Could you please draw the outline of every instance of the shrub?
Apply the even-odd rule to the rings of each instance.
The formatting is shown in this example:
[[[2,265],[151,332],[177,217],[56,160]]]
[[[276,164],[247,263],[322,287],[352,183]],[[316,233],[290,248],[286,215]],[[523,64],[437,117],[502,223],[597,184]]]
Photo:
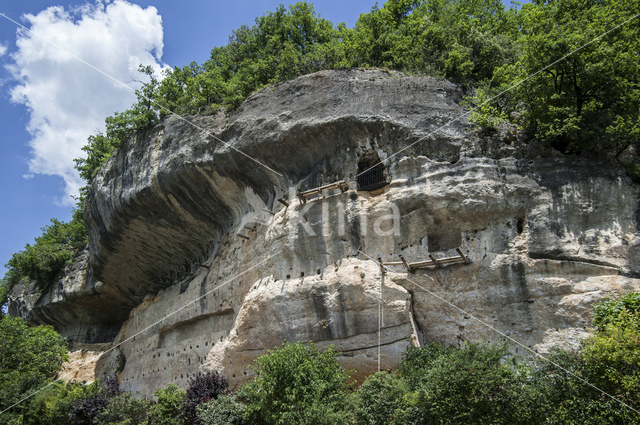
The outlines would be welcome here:
[[[68,222],[62,222],[56,219],[51,219],[51,224],[41,229],[44,233],[36,238],[33,245],[27,244],[23,250],[13,254],[6,266],[8,270],[4,277],[5,282],[3,286],[13,287],[23,278],[35,281],[40,289],[45,288],[67,264],[71,263],[77,251],[86,245],[88,238],[85,226],[82,217],[82,211],[77,209],[73,214],[73,218]]]
[[[226,395],[220,395],[217,399],[198,405],[197,412],[198,423],[201,425],[243,425],[243,421],[244,405],[238,402],[235,396],[230,394]]]
[[[150,402],[144,398],[139,398],[128,392],[124,392],[111,398],[105,408],[95,417],[95,425],[146,425],[150,406]]]
[[[59,381],[38,393],[32,398],[26,401],[28,413],[25,415],[24,424],[45,425],[62,425],[71,424],[69,417],[69,412],[72,406],[76,401],[87,397],[95,393],[99,388],[95,382],[87,386],[85,383],[75,383]]]
[[[108,405],[112,398],[117,396],[121,393],[116,379],[107,378],[102,388],[94,383],[94,390],[87,396],[76,401],[70,408],[68,417],[71,424],[78,425],[91,425],[95,424],[98,417]]]
[[[369,376],[355,394],[356,400],[356,416],[359,424],[368,425],[381,425],[390,423],[396,414],[396,410],[402,406],[403,397],[408,391],[408,385],[405,380],[401,378],[395,373],[382,372]]]
[[[341,415],[347,400],[347,382],[350,375],[336,362],[337,353],[331,347],[321,354],[311,342],[306,346],[299,342],[292,344],[285,342],[282,348],[270,351],[256,360],[257,367],[253,368],[257,375],[255,379],[241,387],[238,393],[239,397],[246,402],[245,419],[254,424],[282,424],[295,423],[300,424],[335,423]]]
[[[593,325],[597,327],[599,331],[605,330],[607,324],[618,321],[621,313],[627,313],[636,314],[640,313],[640,293],[629,293],[617,299],[612,299],[608,298],[603,300],[594,306],[593,318],[592,321]]]
[[[406,397],[406,416],[399,423],[433,423],[500,424],[531,423],[526,401],[522,399],[520,394],[526,382],[526,373],[520,373],[515,361],[508,361],[507,347],[470,343],[460,350],[452,347],[442,348],[432,345],[422,348],[411,347],[404,355],[400,369],[401,375],[408,378],[412,393]]]
[[[149,415],[149,425],[182,425],[185,423],[180,416],[182,409],[182,403],[187,392],[178,387],[174,384],[169,384],[167,388],[158,390],[154,393],[157,398],[157,402],[151,407]]]
[[[0,411],[11,407],[10,411],[0,414],[0,423],[8,423],[15,420],[23,424],[23,415],[29,415],[29,404],[24,402],[12,407],[16,403],[29,396],[52,381],[59,371],[63,361],[67,360],[67,341],[62,337],[50,326],[29,327],[22,319],[3,315],[0,319]]]
[[[228,393],[228,382],[227,378],[217,372],[211,372],[192,379],[185,395],[182,411],[182,418],[191,423],[195,422],[197,415],[197,406],[202,403],[205,403],[211,400],[216,399],[219,395]]]

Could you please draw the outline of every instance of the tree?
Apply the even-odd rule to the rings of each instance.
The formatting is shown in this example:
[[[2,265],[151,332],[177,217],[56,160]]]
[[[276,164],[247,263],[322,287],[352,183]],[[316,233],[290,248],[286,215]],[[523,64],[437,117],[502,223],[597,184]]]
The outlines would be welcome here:
[[[601,152],[620,159],[630,146],[638,145],[640,130],[638,122],[640,106],[640,57],[640,27],[636,20],[629,22],[613,31],[608,31],[628,20],[640,7],[638,0],[553,0],[523,4],[519,17],[521,29],[519,41],[522,51],[521,57],[517,64],[502,69],[506,86],[522,80],[521,85],[510,94],[524,104],[523,125],[538,138],[565,153]]]
[[[580,351],[574,352],[557,350],[548,357],[554,363],[542,363],[537,366],[533,381],[546,404],[546,413],[549,423],[584,424],[600,424],[637,423],[640,419],[639,415],[627,407],[623,403],[640,411],[640,397],[638,390],[640,383],[640,313],[639,306],[640,294],[632,293],[617,299],[605,300],[594,307],[594,322],[597,326],[595,333],[581,343]]]
[[[59,381],[41,391],[25,402],[25,407],[24,424],[43,425],[75,425],[70,421],[69,414],[71,408],[78,400],[86,398],[95,393],[97,389],[97,382],[87,385],[83,383],[75,383]]]
[[[182,411],[182,404],[186,394],[186,392],[175,385],[175,384],[170,383],[167,388],[158,390],[153,394],[157,397],[157,402],[151,406],[149,413],[149,425],[183,425],[185,421],[179,416]]]
[[[320,353],[312,343],[304,345],[300,342],[293,344],[285,342],[282,348],[270,350],[268,354],[260,357],[255,361],[257,366],[252,368],[256,374],[255,379],[241,387],[238,393],[239,399],[246,401],[245,419],[250,423],[265,424],[312,423],[329,423],[336,420],[343,408],[346,398],[349,375],[336,361],[337,354],[332,347]]]
[[[228,383],[228,379],[217,372],[210,372],[208,373],[191,379],[183,400],[181,417],[188,422],[192,423],[197,420],[197,409],[198,405],[205,403],[211,400],[215,400],[220,395],[229,393]]]
[[[582,343],[581,353],[584,364],[585,374],[594,385],[639,410],[640,404],[640,294],[634,292],[616,300],[609,300],[602,303],[596,311],[594,322],[598,327],[597,332]]]
[[[147,400],[143,398],[139,398],[128,392],[124,392],[111,398],[106,406],[97,416],[95,420],[95,425],[149,425],[147,420],[151,403]]]
[[[12,255],[6,266],[9,270],[5,275],[6,285],[13,287],[23,278],[34,280],[41,289],[45,288],[66,265],[70,263],[78,250],[87,244],[87,235],[82,216],[81,210],[74,211],[72,220],[66,223],[55,219],[51,219],[51,224],[42,228],[43,233],[35,239],[35,243],[31,245],[27,244],[24,250]]]
[[[428,0],[424,1],[390,0],[381,8],[374,6],[371,12],[360,16],[350,37],[353,48],[352,66],[379,66],[424,74],[444,77],[467,86],[474,85],[493,77],[494,68],[517,61],[517,49],[516,42],[518,30],[515,10],[505,10],[503,3],[497,0]]]
[[[90,386],[90,391],[87,392],[85,396],[78,399],[72,404],[68,414],[68,418],[71,424],[76,425],[95,425],[98,417],[105,409],[108,406],[111,399],[121,394],[117,380],[111,378],[107,378],[101,387],[97,381]]]
[[[530,410],[529,393],[525,390],[528,374],[526,368],[519,367],[518,363],[508,355],[507,346],[495,346],[486,344],[470,343],[463,348],[442,347],[432,344],[424,348],[410,347],[404,355],[399,369],[400,375],[407,380],[411,393],[405,397],[403,411],[396,423],[435,423],[500,424],[535,423],[536,418]]]
[[[355,404],[358,423],[365,425],[382,425],[392,423],[399,418],[403,402],[403,397],[409,393],[409,387],[406,381],[395,373],[381,372],[368,377],[356,392],[356,399]]]
[[[220,395],[217,399],[201,404],[197,408],[197,417],[199,425],[240,425],[244,424],[243,418],[244,406],[236,400],[234,395],[228,394],[226,395]]]
[[[63,362],[68,360],[66,340],[54,331],[51,326],[28,327],[22,319],[3,315],[0,319],[0,410],[7,409],[24,398],[31,395],[52,381],[58,373]],[[7,422],[15,420],[21,420],[27,409],[24,404],[19,404],[4,414],[0,415],[0,420]]]

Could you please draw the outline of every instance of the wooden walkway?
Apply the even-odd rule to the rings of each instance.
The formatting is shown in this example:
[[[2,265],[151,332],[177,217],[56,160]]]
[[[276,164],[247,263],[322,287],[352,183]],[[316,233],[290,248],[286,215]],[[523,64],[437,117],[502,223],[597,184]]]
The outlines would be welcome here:
[[[445,266],[455,264],[469,264],[470,260],[465,256],[459,248],[455,248],[459,256],[436,259],[433,255],[429,254],[429,260],[420,261],[412,263],[407,262],[401,254],[400,257],[401,261],[397,262],[383,262],[379,260],[382,266],[404,266],[409,272],[413,272],[418,269],[429,268],[436,269]],[[383,272],[386,270],[382,267]]]
[[[324,197],[324,191],[339,190],[343,193],[349,189],[349,185],[343,180],[337,182],[309,190],[297,193],[297,196],[302,203],[306,203],[309,198],[315,195],[320,197]]]

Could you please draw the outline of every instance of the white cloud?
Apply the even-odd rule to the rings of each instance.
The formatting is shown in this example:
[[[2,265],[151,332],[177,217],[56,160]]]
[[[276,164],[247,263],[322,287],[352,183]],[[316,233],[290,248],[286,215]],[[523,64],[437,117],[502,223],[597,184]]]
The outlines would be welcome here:
[[[0,57],[1,57],[6,53],[8,48],[5,44],[1,43],[0,44]]]
[[[35,15],[23,15],[32,33],[18,30],[17,51],[11,55],[13,63],[8,67],[19,83],[11,92],[13,101],[27,106],[30,116],[27,129],[32,134],[29,173],[63,176],[66,183],[64,203],[73,204],[70,196],[77,195],[78,188],[83,184],[73,167],[73,159],[82,156],[81,147],[86,144],[88,136],[103,128],[105,117],[129,107],[136,99],[132,91],[105,76],[73,57],[78,57],[119,81],[126,83],[142,77],[137,71],[139,64],[152,65],[160,75],[163,44],[162,19],[154,7],[142,8],[122,0],[117,0],[107,5],[100,2],[70,10],[58,6],[50,7]]]

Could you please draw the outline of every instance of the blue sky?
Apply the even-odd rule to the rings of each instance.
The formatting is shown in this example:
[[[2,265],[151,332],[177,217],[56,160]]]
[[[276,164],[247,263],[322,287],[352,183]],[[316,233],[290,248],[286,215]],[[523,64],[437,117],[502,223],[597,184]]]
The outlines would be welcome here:
[[[134,100],[133,92],[115,83],[67,53],[42,40],[52,41],[74,55],[135,88],[130,80],[139,76],[135,70],[139,63],[153,65],[158,71],[165,67],[182,66],[194,61],[201,63],[207,59],[212,47],[226,44],[231,31],[243,24],[252,25],[256,17],[273,10],[281,3],[287,5],[295,1],[269,0],[202,1],[188,0],[117,0],[60,2],[40,0],[22,0],[1,3],[0,13],[36,32],[42,39],[19,31],[19,26],[0,15],[0,200],[0,275],[5,274],[4,266],[12,255],[34,240],[52,217],[65,221],[70,219],[73,202],[69,195],[76,192],[81,182],[73,169],[73,159],[81,155],[80,148],[89,136],[102,128],[105,117],[130,106]],[[342,22],[352,28],[359,15],[370,10],[376,0],[321,0],[312,2],[318,14],[336,24]]]

